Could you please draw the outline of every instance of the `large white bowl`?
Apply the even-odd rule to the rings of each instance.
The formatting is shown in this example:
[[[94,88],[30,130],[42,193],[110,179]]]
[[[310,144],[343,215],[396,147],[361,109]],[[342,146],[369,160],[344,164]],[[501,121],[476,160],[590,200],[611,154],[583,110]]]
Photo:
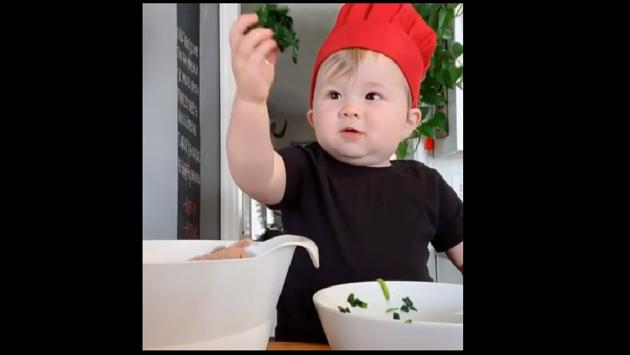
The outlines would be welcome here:
[[[143,349],[266,349],[273,324],[276,305],[296,246],[301,246],[307,249],[316,267],[318,267],[318,249],[311,240],[300,236],[282,235],[260,243],[255,243],[247,249],[255,257],[240,259],[189,261],[192,257],[204,254],[219,246],[227,246],[235,241],[183,240],[143,241]]]
[[[313,297],[314,302],[328,340],[333,350],[383,349],[400,350],[463,350],[463,285],[425,282],[386,281],[390,294],[389,303],[385,298],[378,281],[335,285],[316,292]],[[418,311],[403,312],[399,310],[400,320],[394,320],[392,312],[386,314],[386,309],[403,306],[403,297],[409,297]],[[351,307],[347,301],[350,293],[367,303],[367,308]],[[337,306],[348,307],[351,313],[342,313]],[[403,323],[408,319],[412,319],[411,324]]]

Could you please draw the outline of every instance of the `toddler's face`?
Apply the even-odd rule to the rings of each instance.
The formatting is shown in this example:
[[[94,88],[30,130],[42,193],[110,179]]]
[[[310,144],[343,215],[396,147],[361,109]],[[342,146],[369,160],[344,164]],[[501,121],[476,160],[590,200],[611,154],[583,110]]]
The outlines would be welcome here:
[[[313,109],[307,113],[309,123],[314,127],[317,140],[326,151],[338,160],[354,165],[373,166],[390,166],[389,159],[395,151],[400,141],[408,136],[419,122],[419,109],[410,110],[407,95],[407,83],[399,67],[387,56],[379,54],[378,56],[367,55],[359,65],[356,73],[353,77],[328,78],[320,71],[317,77],[313,100]]]

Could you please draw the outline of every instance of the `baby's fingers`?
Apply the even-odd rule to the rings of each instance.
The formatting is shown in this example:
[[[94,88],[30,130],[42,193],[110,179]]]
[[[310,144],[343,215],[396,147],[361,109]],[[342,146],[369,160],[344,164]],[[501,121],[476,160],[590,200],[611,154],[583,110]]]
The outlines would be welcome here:
[[[237,48],[240,42],[244,36],[247,29],[252,26],[256,24],[258,20],[257,14],[253,13],[249,14],[245,14],[239,17],[234,23],[231,28],[230,33],[230,45],[233,51]]]

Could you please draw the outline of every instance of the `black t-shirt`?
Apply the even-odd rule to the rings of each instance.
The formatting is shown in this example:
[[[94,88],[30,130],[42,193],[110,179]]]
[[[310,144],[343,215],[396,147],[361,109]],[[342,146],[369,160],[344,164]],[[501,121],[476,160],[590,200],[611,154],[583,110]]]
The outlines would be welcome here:
[[[390,167],[376,167],[354,166],[336,160],[322,149],[317,142],[304,146],[294,146],[279,150],[286,168],[286,186],[283,200],[269,208],[281,210],[284,233],[306,236],[316,243],[319,250],[320,268],[316,270],[304,248],[296,248],[277,307],[278,318],[275,334],[276,340],[316,342],[327,342],[312,299],[316,291],[336,284],[367,281],[373,281],[379,278],[386,280],[431,281],[427,266],[429,253],[427,249],[429,241],[438,252],[444,251],[463,241],[463,203],[437,171],[417,161],[406,160],[392,161]]]

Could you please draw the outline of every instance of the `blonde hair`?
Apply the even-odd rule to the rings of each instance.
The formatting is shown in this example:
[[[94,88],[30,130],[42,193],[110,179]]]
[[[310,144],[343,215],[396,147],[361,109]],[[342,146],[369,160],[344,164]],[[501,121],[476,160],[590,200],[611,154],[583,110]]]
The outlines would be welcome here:
[[[373,51],[360,48],[351,48],[338,51],[328,57],[321,65],[319,71],[321,76],[328,79],[334,79],[355,76],[359,65],[367,56],[369,52],[376,57],[378,57],[380,53]],[[408,85],[404,85],[407,98],[407,105],[411,106],[411,93]],[[407,84],[406,78],[405,83]]]

